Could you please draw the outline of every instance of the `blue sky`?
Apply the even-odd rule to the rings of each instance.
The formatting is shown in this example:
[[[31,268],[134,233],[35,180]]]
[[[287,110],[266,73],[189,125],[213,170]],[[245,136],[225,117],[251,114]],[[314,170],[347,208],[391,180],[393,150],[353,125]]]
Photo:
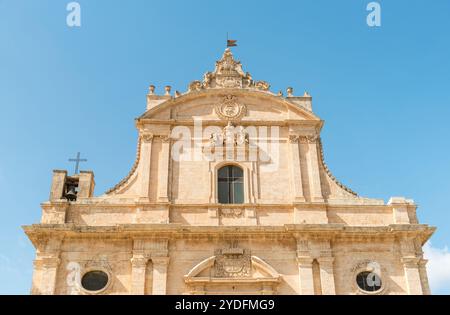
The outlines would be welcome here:
[[[79,151],[89,160],[81,168],[95,170],[96,193],[101,194],[127,174],[134,160],[136,145],[134,119],[144,111],[148,85],[155,84],[159,93],[167,83],[175,90],[185,91],[189,82],[201,78],[205,71],[211,70],[223,51],[227,32],[239,43],[233,52],[255,79],[268,80],[275,92],[291,85],[299,95],[306,90],[313,96],[314,111],[326,122],[322,134],[326,162],[336,177],[361,195],[388,200],[390,196],[405,196],[418,202],[419,221],[439,227],[428,248],[433,264],[431,274],[433,293],[450,294],[449,218],[446,199],[450,192],[449,136],[450,132],[450,40],[450,0],[380,1],[382,10],[381,28],[369,28],[366,22],[368,0],[336,1],[315,0],[305,1],[139,1],[80,0],[82,25],[79,29],[66,26],[66,5],[71,1],[55,0],[0,0],[0,195],[2,199],[0,229],[0,294],[28,294],[30,287],[34,249],[21,230],[21,225],[40,221],[40,203],[48,199],[52,169],[74,169],[67,160]]]

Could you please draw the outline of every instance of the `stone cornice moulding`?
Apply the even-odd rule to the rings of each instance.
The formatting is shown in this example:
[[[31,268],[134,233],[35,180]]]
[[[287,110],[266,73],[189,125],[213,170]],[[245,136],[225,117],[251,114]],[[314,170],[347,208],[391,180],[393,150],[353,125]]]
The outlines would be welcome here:
[[[274,120],[253,120],[244,118],[235,124],[237,125],[248,126],[278,126],[282,127],[299,126],[305,126],[314,127],[316,131],[320,131],[324,124],[324,121],[320,120],[296,120],[292,119]],[[186,126],[194,126],[194,119],[166,119],[168,120],[146,118],[148,119],[144,119],[136,120],[136,128],[140,129],[145,127],[145,125],[166,125],[175,126],[179,125]],[[218,119],[205,119],[201,121],[203,126],[217,126],[222,127],[226,125],[226,121]]]
[[[84,209],[84,208],[89,209],[97,207],[100,209],[111,209],[130,208],[134,209],[139,208],[158,208],[167,207],[176,209],[183,208],[200,208],[202,209],[224,207],[239,207],[243,208],[247,207],[260,208],[285,208],[302,207],[302,211],[326,209],[326,210],[353,209],[357,210],[361,209],[376,210],[389,210],[393,209],[393,206],[382,203],[382,200],[374,200],[370,199],[370,201],[379,201],[376,203],[369,203],[365,204],[359,203],[352,204],[330,203],[293,202],[287,203],[247,203],[243,204],[227,205],[216,203],[186,203],[154,202],[147,202],[140,200],[136,197],[136,201],[130,201],[129,198],[123,198],[128,201],[121,203],[119,198],[117,203],[112,203],[110,198],[106,199],[99,197],[92,197],[94,198],[85,199],[81,202],[73,202],[69,204],[67,201],[63,202],[58,202],[51,201],[40,204],[42,208],[49,209],[56,207],[66,207],[71,210]],[[410,205],[411,209],[415,209],[416,205]]]
[[[391,239],[395,237],[399,239],[410,238],[419,239],[423,245],[430,237],[437,228],[422,224],[409,225],[367,226],[350,227],[340,224],[302,224],[278,226],[188,226],[180,224],[132,224],[124,225],[91,227],[93,226],[76,226],[72,224],[36,224],[29,226],[22,226],[25,232],[36,247],[42,246],[41,241],[47,240],[51,237],[65,238],[106,238],[115,239],[134,238],[145,239],[149,238],[170,239],[203,238],[232,239],[266,238],[273,239],[325,239],[323,238],[346,240],[370,241],[384,239]]]
[[[259,98],[268,100],[278,104],[286,106],[294,110],[302,112],[307,117],[312,120],[321,120],[312,111],[285,98],[281,98],[272,93],[258,90],[247,89],[221,88],[219,89],[213,89],[197,91],[182,95],[176,98],[171,98],[152,108],[145,112],[144,114],[137,118],[137,122],[143,119],[150,118],[154,114],[167,107],[175,106],[185,102],[208,97],[212,95],[219,96],[219,97],[227,95],[244,96],[253,96]],[[214,107],[214,104],[210,105]]]

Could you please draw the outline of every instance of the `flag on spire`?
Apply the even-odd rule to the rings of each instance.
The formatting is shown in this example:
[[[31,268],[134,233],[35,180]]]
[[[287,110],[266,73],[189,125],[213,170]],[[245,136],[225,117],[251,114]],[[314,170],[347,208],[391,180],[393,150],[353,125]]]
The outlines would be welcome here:
[[[237,46],[237,40],[233,40],[227,39],[227,47],[232,47]]]

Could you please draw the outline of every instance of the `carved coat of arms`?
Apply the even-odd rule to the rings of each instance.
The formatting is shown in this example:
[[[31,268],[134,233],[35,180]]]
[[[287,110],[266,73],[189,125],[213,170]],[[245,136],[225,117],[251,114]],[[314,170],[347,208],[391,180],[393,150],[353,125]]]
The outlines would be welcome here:
[[[214,268],[214,273],[215,277],[226,278],[234,278],[251,277],[251,258],[250,251],[245,249],[237,248],[228,248],[226,249],[220,249],[215,251],[216,258]]]
[[[235,96],[231,95],[226,95],[220,103],[216,105],[216,113],[220,118],[230,120],[235,120],[239,119],[244,115],[246,110],[246,106],[242,104],[240,104]]]

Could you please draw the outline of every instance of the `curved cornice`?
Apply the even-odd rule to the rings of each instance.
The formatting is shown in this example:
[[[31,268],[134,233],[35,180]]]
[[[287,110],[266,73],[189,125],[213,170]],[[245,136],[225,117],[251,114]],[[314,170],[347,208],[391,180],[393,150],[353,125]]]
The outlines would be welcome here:
[[[357,193],[352,190],[337,180],[333,174],[332,174],[324,160],[324,154],[322,142],[320,138],[318,139],[319,153],[319,160],[322,166],[329,178],[341,188],[352,195],[356,197],[358,197]]]
[[[153,115],[167,108],[179,105],[192,100],[199,99],[211,96],[224,96],[228,95],[243,96],[251,96],[259,98],[263,98],[304,114],[308,119],[312,120],[321,121],[320,118],[308,109],[289,100],[289,98],[280,97],[270,92],[251,89],[237,88],[229,89],[225,88],[219,89],[211,89],[187,92],[177,97],[173,97],[154,107],[145,112],[144,114],[137,118],[137,122],[147,119],[151,119]]]
[[[109,189],[105,192],[106,196],[116,191],[122,187],[127,183],[128,183],[132,176],[136,173],[139,163],[141,155],[141,151],[142,139],[140,135],[138,138],[137,150],[134,164],[128,174],[117,184],[113,187]]]

